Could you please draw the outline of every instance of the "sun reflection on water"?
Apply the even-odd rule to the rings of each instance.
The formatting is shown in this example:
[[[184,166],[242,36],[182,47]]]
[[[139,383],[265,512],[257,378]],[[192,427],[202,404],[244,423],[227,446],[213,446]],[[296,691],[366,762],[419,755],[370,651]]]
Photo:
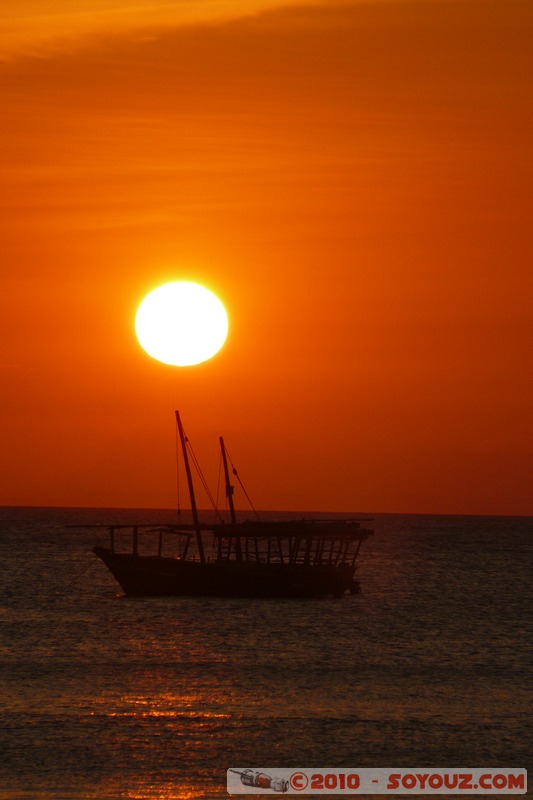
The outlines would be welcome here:
[[[89,712],[92,717],[103,713],[106,717],[173,718],[204,719],[219,719],[230,718],[233,714],[219,710],[225,703],[225,698],[192,692],[179,694],[167,692],[151,698],[139,693],[126,694],[112,699],[108,697],[103,696],[98,699],[97,704],[102,708]]]
[[[164,690],[158,693],[153,692],[155,680],[153,671],[135,672],[136,685],[131,692],[124,685],[122,693],[104,691],[94,699],[89,715],[93,721],[101,745],[110,756],[115,774],[101,774],[97,796],[104,798],[127,798],[131,800],[189,800],[217,796],[225,793],[225,744],[229,730],[237,715],[228,709],[228,693],[204,685],[183,687],[181,691]],[[198,773],[197,760],[202,761],[202,769]],[[117,771],[122,779],[122,784],[117,784]]]
[[[129,800],[196,800],[196,798],[205,798],[205,791],[193,786],[190,784],[181,784],[170,789],[157,786],[147,786],[126,791],[121,793],[121,798]]]

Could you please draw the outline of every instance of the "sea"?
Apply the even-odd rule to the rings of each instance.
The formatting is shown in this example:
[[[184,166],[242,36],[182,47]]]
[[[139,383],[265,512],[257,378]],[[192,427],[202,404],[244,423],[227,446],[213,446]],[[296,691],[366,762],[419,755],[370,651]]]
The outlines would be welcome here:
[[[106,542],[105,530],[68,526],[85,524],[173,522],[174,511],[5,507],[0,509],[0,799],[5,800],[184,800],[225,797],[227,768],[530,768],[533,760],[532,699],[533,676],[532,595],[533,518],[509,517],[376,514],[367,525],[375,532],[362,546],[357,574],[362,594],[315,600],[180,598],[127,599],[91,549]]]

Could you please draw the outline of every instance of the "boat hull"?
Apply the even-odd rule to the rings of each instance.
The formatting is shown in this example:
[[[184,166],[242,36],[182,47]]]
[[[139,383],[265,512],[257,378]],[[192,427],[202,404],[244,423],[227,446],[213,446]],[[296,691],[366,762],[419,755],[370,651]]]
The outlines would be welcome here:
[[[229,560],[206,562],[118,553],[104,547],[95,547],[93,551],[104,563],[113,575],[126,595],[135,597],[160,596],[272,597],[303,597],[340,596],[347,591],[354,592],[359,589],[353,578],[353,567],[346,564],[339,565],[323,564],[318,565],[241,562]]]

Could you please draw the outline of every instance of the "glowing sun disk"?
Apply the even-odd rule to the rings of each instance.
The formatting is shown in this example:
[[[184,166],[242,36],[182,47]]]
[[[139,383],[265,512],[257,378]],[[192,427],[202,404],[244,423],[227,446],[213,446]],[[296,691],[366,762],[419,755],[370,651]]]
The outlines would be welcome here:
[[[218,352],[224,343],[228,332],[228,320],[225,308],[215,295],[204,287],[194,283],[181,281],[164,284],[151,292],[144,298],[138,309],[135,322],[136,335],[143,349],[153,358],[166,364],[178,366],[189,366],[208,360]]]

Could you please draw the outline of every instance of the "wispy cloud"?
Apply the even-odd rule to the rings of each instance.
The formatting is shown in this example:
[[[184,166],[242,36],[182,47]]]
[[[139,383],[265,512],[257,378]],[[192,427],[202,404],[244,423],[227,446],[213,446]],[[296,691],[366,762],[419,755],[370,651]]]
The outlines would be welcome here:
[[[287,5],[287,0],[182,0],[170,3],[148,3],[144,0],[114,0],[86,0],[74,4],[69,0],[4,0],[0,8],[0,58],[4,60],[23,55],[43,57],[55,52],[68,52],[81,39],[100,34],[146,35],[142,31],[154,27],[179,26],[212,22],[250,16]],[[290,0],[290,7],[312,5],[312,0]]]
[[[25,58],[4,66],[3,96],[5,115],[3,159],[12,190],[3,208],[29,205],[33,208],[79,208],[103,198],[119,198],[124,185],[124,202],[131,209],[131,187],[135,177],[140,205],[161,201],[165,218],[169,204],[182,204],[170,187],[183,186],[183,203],[192,186],[202,186],[209,206],[213,186],[252,180],[271,181],[274,172],[285,180],[337,180],[334,191],[339,197],[348,181],[353,187],[372,173],[375,188],[387,181],[404,183],[409,169],[439,162],[444,175],[449,164],[469,160],[468,169],[495,148],[508,159],[512,148],[527,141],[525,118],[531,70],[527,20],[533,16],[528,2],[514,2],[512,17],[507,4],[494,0],[471,0],[467,9],[456,2],[408,2],[277,7],[248,18],[193,25],[154,24],[128,37],[102,24],[113,13],[102,3],[91,3],[100,30],[70,52],[49,52],[46,59]],[[149,8],[128,2],[115,11],[132,9],[137,13],[168,13],[167,4]],[[237,13],[239,4],[206,2],[204,10],[230,12]],[[91,16],[87,7],[73,18]],[[248,11],[267,3],[247,3]],[[144,210],[140,217],[151,218],[153,212]],[[223,190],[228,204],[233,192]]]

